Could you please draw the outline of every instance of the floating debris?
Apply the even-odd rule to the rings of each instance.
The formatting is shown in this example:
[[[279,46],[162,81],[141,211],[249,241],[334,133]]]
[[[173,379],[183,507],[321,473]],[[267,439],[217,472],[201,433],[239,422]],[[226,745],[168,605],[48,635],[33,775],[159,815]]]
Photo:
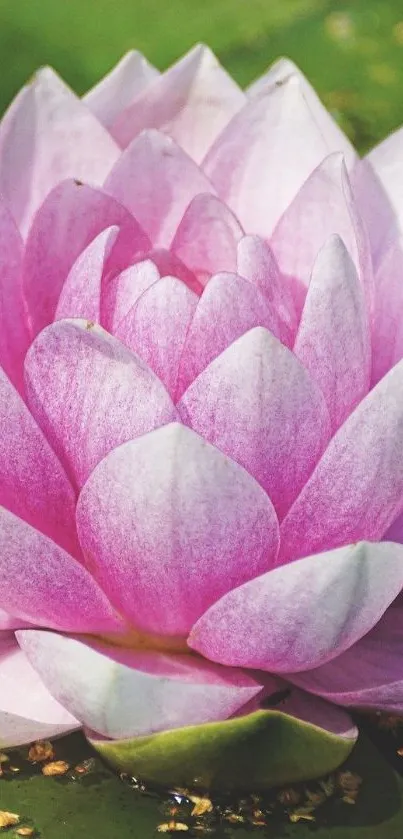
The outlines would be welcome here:
[[[277,795],[277,799],[282,806],[287,807],[291,807],[295,806],[300,803],[301,799],[301,793],[296,789],[292,787],[288,787],[290,788],[285,788],[279,791]]]
[[[0,830],[6,829],[19,823],[20,819],[19,815],[6,811],[0,811]]]
[[[36,832],[35,828],[30,827],[26,826],[22,826],[15,831],[16,836],[27,837],[33,837],[36,833]]]
[[[194,806],[191,812],[191,816],[201,816],[206,814],[212,812],[213,808],[213,804],[210,798],[206,797],[199,797],[190,795],[189,799],[194,805]]]
[[[184,831],[188,831],[189,827],[186,823],[172,821],[171,822],[159,824],[157,827],[157,831],[161,833],[172,833]]]
[[[309,807],[305,808],[302,807],[289,813],[289,819],[291,823],[296,823],[300,821],[306,821],[315,822],[315,816],[313,815],[314,809]]]
[[[86,775],[93,771],[96,766],[96,762],[94,758],[90,758],[75,766],[73,772],[80,776]]]
[[[33,744],[30,748],[28,754],[28,760],[33,763],[38,763],[53,759],[55,754],[51,741],[38,741]]]
[[[64,775],[69,771],[70,765],[66,762],[62,760],[54,761],[50,763],[45,764],[42,768],[42,774],[46,776],[59,776]]]

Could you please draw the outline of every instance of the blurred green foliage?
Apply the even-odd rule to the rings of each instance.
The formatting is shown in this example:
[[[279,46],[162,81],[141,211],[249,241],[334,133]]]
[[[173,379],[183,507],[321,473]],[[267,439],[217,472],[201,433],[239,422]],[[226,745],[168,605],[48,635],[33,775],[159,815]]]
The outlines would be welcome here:
[[[13,95],[38,66],[50,63],[75,90],[81,93],[90,87],[129,49],[134,47],[142,51],[160,68],[165,68],[198,41],[208,42],[227,68],[243,86],[263,72],[276,57],[286,54],[299,64],[360,149],[365,150],[403,122],[403,0],[245,0],[90,0],[0,0],[0,44],[1,50],[0,107],[3,111]]]

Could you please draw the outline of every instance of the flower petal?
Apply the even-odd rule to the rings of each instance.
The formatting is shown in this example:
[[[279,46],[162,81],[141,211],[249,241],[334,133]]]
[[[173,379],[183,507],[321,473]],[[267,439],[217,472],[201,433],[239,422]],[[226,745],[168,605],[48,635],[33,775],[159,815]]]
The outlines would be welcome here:
[[[330,151],[307,105],[298,79],[294,74],[279,86],[275,85],[262,95],[249,101],[232,120],[213,145],[204,162],[203,169],[216,188],[218,194],[232,209],[247,233],[254,233],[266,237],[270,236],[278,220],[307,178]]]
[[[140,131],[146,128],[155,128],[169,135],[197,162],[201,161],[213,142],[232,117],[244,104],[245,96],[235,82],[223,69],[210,49],[203,45],[197,45],[187,54],[137,96],[117,118],[112,128],[112,134],[124,149]]]
[[[121,152],[113,139],[86,107],[50,68],[42,68],[34,77],[32,82],[19,93],[2,120],[0,128],[0,192],[7,202],[22,233],[26,234],[35,212],[51,189],[65,178],[73,177],[98,185],[102,184]]]
[[[237,244],[243,235],[242,229],[238,221],[228,208],[217,198],[209,194],[202,194],[195,197],[187,209],[179,226],[170,249],[192,270],[204,287],[213,274],[223,271],[236,271],[237,261]]]
[[[26,385],[30,408],[49,441],[77,485],[81,486],[97,463],[113,448],[158,426],[176,419],[175,409],[165,389],[150,369],[116,339],[91,322],[68,320],[58,322],[43,330],[32,345],[26,359]]]
[[[363,290],[353,263],[341,239],[334,235],[320,251],[314,266],[294,348],[294,352],[320,387],[325,397],[334,431],[341,425],[369,390],[371,371],[371,349],[369,323]]]
[[[401,444],[403,429],[403,362],[399,362],[364,399],[336,433],[315,470],[283,522],[281,530],[282,537],[279,561],[284,562],[361,539],[379,541],[403,508],[403,461],[401,455]]]
[[[83,102],[119,143],[118,138],[114,135],[113,126],[117,119],[138,95],[148,87],[159,75],[157,69],[151,65],[141,53],[136,50],[130,50],[110,72],[83,97]]]
[[[119,274],[109,279],[105,286],[102,297],[102,309],[101,322],[107,330],[114,334],[119,324],[128,314],[144,292],[151,286],[160,279],[160,274],[153,260],[148,259],[134,264]]]
[[[403,237],[399,236],[386,252],[375,275],[375,300],[372,339],[373,356],[372,361],[372,380],[374,385],[399,361],[403,358],[403,335],[402,331],[403,315]]]
[[[261,690],[261,685],[242,672],[204,662],[190,655],[166,656],[159,653],[147,653],[97,646],[90,647],[78,640],[48,632],[22,630],[17,633],[18,642],[54,697],[89,728],[105,736],[116,738],[142,735],[154,732],[226,718]]]
[[[67,733],[80,727],[80,723],[49,694],[43,683],[14,639],[10,640],[2,640],[0,634],[0,672],[1,684],[0,707],[0,748],[9,748],[25,744],[35,740],[46,739]]]
[[[396,607],[391,607],[376,626],[363,638],[352,647],[334,660],[316,669],[303,673],[286,675],[292,682],[313,693],[321,696],[342,706],[380,710],[399,714],[403,714],[403,683],[402,670],[403,640],[403,609]]]
[[[31,623],[64,631],[95,633],[121,631],[123,623],[95,581],[81,564],[52,541],[2,507],[0,511],[0,576],[1,580],[0,607],[15,617]]]
[[[0,365],[18,390],[23,393],[23,361],[29,345],[29,337],[22,291],[22,263],[23,243],[13,218],[5,203],[0,199],[0,317],[1,321],[0,340]]]
[[[373,628],[403,588],[403,546],[390,543],[373,544],[362,542],[324,553],[313,555],[273,570],[227,594],[204,614],[192,629],[188,642],[192,648],[207,658],[225,665],[254,668],[276,673],[298,672],[315,668],[337,657]]]
[[[403,143],[403,129],[401,128],[390,135],[373,149],[369,153],[366,158],[366,162],[375,174],[377,181],[381,185],[383,193],[386,194],[388,201],[394,211],[395,223],[398,232],[403,232],[403,189],[402,185],[403,171],[402,159]],[[367,171],[364,169],[364,178],[368,178]]]
[[[175,143],[171,138],[154,130],[148,130],[136,137],[123,153],[105,183],[105,191],[126,206],[149,236],[154,246],[169,247],[179,223],[189,203],[199,193],[214,192],[213,187],[194,162]]]
[[[198,303],[198,297],[183,283],[174,277],[165,277],[145,291],[133,308],[121,322],[116,330],[116,336],[148,365],[163,383],[173,399],[175,396],[180,360],[188,330]]]
[[[331,436],[330,421],[324,398],[314,381],[291,352],[264,328],[257,327],[240,338],[220,355],[195,379],[177,405],[182,421],[246,469],[266,490],[281,520],[307,481]]]
[[[61,291],[55,315],[55,321],[67,318],[86,318],[97,323],[101,322],[101,305],[102,283],[106,263],[116,240],[119,231],[116,226],[108,228],[98,235],[80,255],[72,267]]]
[[[185,635],[204,610],[227,591],[266,570],[275,560],[278,542],[278,522],[270,501],[256,482],[241,468],[184,426],[174,423],[114,450],[98,465],[81,491],[77,507],[77,526],[82,547],[97,580],[132,623],[143,631],[171,635]]]
[[[88,245],[105,229],[115,225],[119,227],[120,232],[111,255],[111,268],[121,270],[133,261],[138,251],[147,251],[150,245],[148,238],[127,210],[112,198],[91,187],[70,180],[62,183],[49,194],[36,215],[27,240],[24,259],[23,289],[29,312],[32,337],[53,320],[62,287],[73,265]]]
[[[301,283],[299,290],[296,284],[289,284],[289,278],[281,275],[274,255],[266,241],[256,236],[245,236],[239,242],[237,252],[237,268],[238,274],[248,280],[260,290],[270,301],[283,322],[290,330],[290,344],[292,346],[306,292]]]

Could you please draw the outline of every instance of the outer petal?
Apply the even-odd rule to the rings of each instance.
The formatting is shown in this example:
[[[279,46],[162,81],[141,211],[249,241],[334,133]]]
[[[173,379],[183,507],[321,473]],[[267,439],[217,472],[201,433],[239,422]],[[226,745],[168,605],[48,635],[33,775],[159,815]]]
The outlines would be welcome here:
[[[111,227],[102,232],[80,255],[74,264],[63,286],[55,314],[55,320],[67,318],[86,318],[100,324],[101,318],[101,305],[102,283],[106,263],[116,240],[119,231],[117,227]]]
[[[257,326],[263,326],[285,343],[289,334],[285,325],[281,320],[273,304],[256,288],[250,283],[238,276],[224,273],[217,275],[210,280],[199,302],[185,342],[179,373],[177,397],[179,398],[194,380],[212,361],[238,338],[251,329]]]
[[[305,288],[300,284],[296,283],[290,284],[289,278],[281,275],[274,255],[266,241],[256,236],[245,236],[239,242],[237,252],[237,270],[239,275],[247,279],[261,291],[270,301],[283,322],[290,330],[290,342],[293,343],[306,292]]]
[[[122,155],[105,183],[105,191],[114,197],[129,209],[149,236],[154,246],[169,247],[177,227],[190,201],[199,193],[214,192],[213,187],[191,159],[168,137],[154,130],[144,132],[131,143]]]
[[[13,631],[18,628],[23,628],[30,625],[28,621],[22,620],[11,615],[3,609],[0,609],[0,644],[1,646],[1,641],[8,633]]]
[[[391,243],[402,231],[399,222],[399,218],[387,193],[369,158],[368,157],[359,161],[351,174],[351,180],[355,198],[361,216],[368,231],[374,268],[377,269]]]
[[[32,337],[53,320],[62,287],[74,263],[89,244],[104,230],[114,225],[119,227],[120,233],[112,253],[110,267],[116,270],[124,268],[134,260],[136,252],[148,250],[150,244],[148,238],[127,210],[112,198],[95,189],[72,180],[63,182],[50,193],[35,217],[25,248],[23,288],[28,307]]]
[[[399,362],[359,405],[332,439],[317,467],[283,522],[280,561],[285,562],[305,555],[363,539],[379,541],[403,508],[403,461],[401,450],[403,427],[403,362]]]
[[[54,697],[91,729],[112,738],[134,736],[226,718],[262,689],[255,680],[241,672],[219,667],[187,655],[173,657],[155,653],[141,654],[104,647],[92,648],[74,639],[51,633],[32,630],[18,632],[17,638],[22,648]]]
[[[372,305],[373,289],[372,265],[367,234],[361,219],[352,193],[343,158],[340,154],[333,154],[325,159],[311,175],[279,222],[272,236],[271,245],[283,273],[299,280],[308,285],[315,260],[319,251],[331,235],[338,234],[342,239],[354,261],[362,284],[367,290],[368,302]]]
[[[214,196],[207,194],[202,194],[195,197],[187,209],[174,238],[171,250],[192,270],[204,287],[213,274],[223,271],[236,271],[237,261],[237,244],[243,235],[242,228],[236,218],[226,206]]]
[[[0,708],[0,748],[7,748],[24,744],[34,740],[45,739],[66,733],[79,727],[80,723],[49,694],[40,678],[14,640],[0,638],[0,669],[1,685]]]
[[[92,322],[74,321],[58,321],[42,332],[30,348],[26,361],[26,384],[30,408],[50,442],[78,486],[82,485],[96,464],[114,447],[174,419],[177,413],[165,389],[150,369],[118,341]]]
[[[275,85],[262,95],[250,101],[232,120],[212,147],[203,164],[203,169],[216,188],[219,195],[233,210],[247,233],[255,233],[265,237],[271,234],[278,220],[307,178],[330,151],[309,109],[296,76],[292,76],[279,86]]]
[[[403,129],[400,128],[389,136],[372,150],[367,157],[366,160],[376,177],[394,212],[396,229],[403,233],[403,189],[402,185],[403,171],[402,157],[403,145]],[[364,169],[364,178],[369,178]],[[377,221],[383,223],[383,218]]]
[[[334,431],[342,424],[368,391],[371,377],[371,354],[370,333],[364,293],[353,263],[341,239],[334,235],[320,252],[315,263],[294,348],[294,352],[320,387],[325,396]]]
[[[22,261],[23,243],[13,218],[5,203],[0,200],[0,317],[1,321],[0,340],[0,365],[18,390],[23,391],[23,360],[29,344],[29,338],[22,291]]]
[[[156,128],[171,136],[196,162],[200,162],[213,142],[232,117],[244,105],[245,97],[239,87],[221,66],[209,48],[199,44],[195,47],[135,98],[117,118],[112,129],[112,133],[122,147],[126,147],[135,136],[144,128]]]
[[[5,509],[0,509],[0,577],[1,581],[0,602],[1,608],[24,621],[60,630],[92,633],[107,632],[116,632],[122,629],[122,622],[104,594],[85,568],[56,544]]]
[[[23,401],[0,368],[0,504],[54,540],[76,556],[80,554],[75,528],[75,493],[59,461]]]
[[[98,185],[102,183],[119,156],[119,148],[111,137],[85,106],[50,68],[43,68],[35,76],[32,82],[20,92],[3,119],[0,128],[0,192],[8,203],[21,231],[25,235],[35,212],[51,189],[65,178],[74,177]]]
[[[188,642],[191,647],[209,659],[226,665],[248,667],[279,673],[309,670],[332,660],[349,648],[377,623],[403,587],[403,546],[390,543],[359,543],[340,548],[325,554],[317,554],[271,571],[229,593],[211,607],[192,629]]]
[[[249,97],[254,98],[260,96],[266,90],[274,85],[284,84],[290,76],[296,76],[300,82],[301,90],[311,114],[328,146],[329,151],[339,151],[343,153],[349,170],[357,163],[358,159],[357,153],[347,137],[323,105],[314,89],[302,72],[292,61],[286,58],[281,58],[272,65],[268,72],[258,79],[248,88],[247,93]]]
[[[125,318],[144,292],[160,279],[160,273],[152,260],[148,259],[132,265],[124,271],[109,280],[105,285],[102,297],[102,323],[108,331],[114,334],[120,322]]]
[[[323,395],[293,354],[265,329],[255,328],[236,341],[202,372],[185,393],[177,407],[183,421],[233,459],[242,465],[263,487],[269,495],[279,518],[283,517],[311,474],[330,438],[330,420]]]
[[[399,361],[403,358],[403,281],[403,237],[399,237],[393,243],[386,253],[375,275],[375,301],[372,340],[373,353],[372,366],[372,379],[374,385]]]
[[[84,553],[88,557],[95,576],[126,616],[142,631],[184,636],[204,610],[227,591],[266,570],[275,560],[278,542],[278,523],[270,501],[257,483],[238,466],[191,431],[178,424],[172,424],[116,449],[99,464],[82,490],[77,507],[77,526]]]
[[[184,283],[173,277],[166,277],[153,285],[145,291],[133,308],[121,322],[116,330],[116,336],[144,361],[157,375],[173,398],[175,396],[180,360],[188,330],[198,303],[198,297]]]
[[[96,118],[103,124],[118,142],[118,138],[114,135],[113,126],[117,119],[138,95],[148,87],[159,75],[158,70],[150,64],[142,54],[135,50],[130,50],[104,78],[83,97],[83,101]]]
[[[403,643],[403,612],[401,608],[391,607],[380,621],[365,637],[336,659],[320,667],[305,673],[291,674],[287,676],[291,681],[309,691],[346,707],[370,708],[403,714],[403,686],[402,665]]]

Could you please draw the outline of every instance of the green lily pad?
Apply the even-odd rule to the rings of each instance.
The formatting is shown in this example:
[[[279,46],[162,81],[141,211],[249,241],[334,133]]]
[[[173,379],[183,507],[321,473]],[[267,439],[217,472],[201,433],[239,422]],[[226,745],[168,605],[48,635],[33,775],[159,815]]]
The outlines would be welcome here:
[[[229,790],[246,789],[259,790],[290,782],[295,782],[325,775],[339,766],[351,752],[354,742],[335,735],[276,710],[267,710],[221,722],[183,728],[128,740],[89,740],[99,753],[117,770],[159,785],[188,786]]]

